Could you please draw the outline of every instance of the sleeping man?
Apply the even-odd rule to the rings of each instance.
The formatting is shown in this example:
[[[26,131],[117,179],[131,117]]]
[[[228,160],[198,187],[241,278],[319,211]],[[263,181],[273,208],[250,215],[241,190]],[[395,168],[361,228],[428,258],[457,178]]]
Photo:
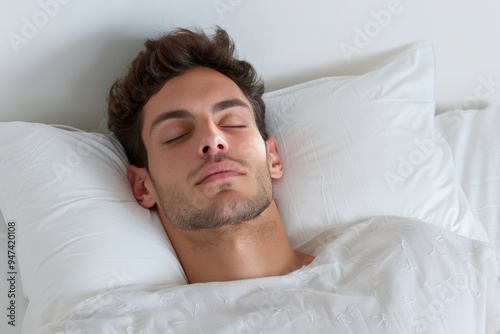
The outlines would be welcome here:
[[[109,93],[109,127],[123,145],[129,158],[128,179],[138,203],[147,209],[156,209],[190,283],[212,283],[187,285],[156,292],[155,297],[161,296],[148,324],[165,323],[147,329],[165,333],[167,328],[183,333],[201,332],[228,333],[244,332],[323,333],[343,332],[364,333],[441,332],[484,333],[499,325],[497,302],[500,298],[497,261],[487,244],[470,240],[417,220],[379,217],[338,230],[326,231],[297,252],[290,246],[273,194],[272,180],[280,178],[284,172],[276,140],[268,135],[264,121],[263,84],[250,64],[235,57],[235,47],[225,31],[219,29],[211,36],[199,31],[178,29],[156,40],[148,40],[144,51],[132,62],[126,75],[114,83]]]
[[[136,199],[145,208],[156,208],[190,282],[221,281],[286,274],[311,262],[312,257],[292,249],[286,235],[273,196],[271,179],[280,177],[283,172],[276,142],[272,137],[268,138],[264,121],[263,85],[250,65],[233,57],[233,46],[224,31],[219,30],[211,41],[206,35],[182,30],[156,41],[149,41],[145,52],[134,61],[127,76],[113,85],[110,95],[109,120],[110,128],[124,145],[131,164],[127,173]]]

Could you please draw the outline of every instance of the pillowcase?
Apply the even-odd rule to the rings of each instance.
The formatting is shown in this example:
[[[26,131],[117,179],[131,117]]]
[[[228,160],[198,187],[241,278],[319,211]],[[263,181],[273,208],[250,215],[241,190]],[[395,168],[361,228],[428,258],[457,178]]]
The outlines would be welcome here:
[[[126,176],[127,160],[122,148],[116,140],[109,135],[66,130],[47,125],[21,122],[0,123],[0,209],[6,222],[14,222],[16,230],[16,252],[25,296],[29,299],[23,326],[24,333],[37,333],[40,326],[62,315],[81,299],[125,285],[142,284],[186,284],[185,276],[156,212],[144,209],[135,200]]]
[[[473,215],[463,191],[455,180],[450,148],[442,137],[434,136],[434,55],[432,46],[425,46],[399,57],[386,66],[360,76],[324,78],[266,94],[265,99],[267,110],[266,120],[269,134],[276,137],[284,167],[284,177],[274,182],[274,191],[286,230],[294,247],[299,246],[330,226],[356,221],[379,215],[404,216],[420,219],[474,239],[487,240],[486,232]]]
[[[495,243],[500,252],[500,136],[498,136],[498,124],[500,124],[500,105],[493,105],[480,110],[476,109],[465,110],[457,109],[435,116],[435,128],[446,140],[450,146],[455,166],[456,176],[469,202],[472,211],[484,227],[489,237],[490,241]]]

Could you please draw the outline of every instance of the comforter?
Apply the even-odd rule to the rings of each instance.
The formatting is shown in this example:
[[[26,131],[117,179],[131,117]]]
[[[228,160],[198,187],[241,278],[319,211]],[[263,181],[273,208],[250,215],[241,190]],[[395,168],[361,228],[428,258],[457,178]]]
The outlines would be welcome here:
[[[170,286],[130,286],[106,292],[84,300],[69,311],[65,317],[43,327],[42,333],[126,333],[133,334],[162,333],[415,333],[498,333],[500,326],[500,276],[498,260],[492,246],[487,243],[471,240],[418,220],[394,217],[376,217],[350,226],[341,226],[326,231],[299,249],[316,256],[312,263],[287,275],[225,282]]]

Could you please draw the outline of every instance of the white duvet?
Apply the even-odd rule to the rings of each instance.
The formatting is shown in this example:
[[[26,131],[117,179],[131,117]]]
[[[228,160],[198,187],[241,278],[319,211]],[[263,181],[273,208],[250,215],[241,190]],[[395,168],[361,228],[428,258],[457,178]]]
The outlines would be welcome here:
[[[178,286],[132,286],[111,291],[83,301],[77,305],[61,320],[44,326],[42,333],[123,333],[136,334],[161,333],[403,333],[496,333],[500,327],[500,277],[498,261],[491,245],[461,237],[429,224],[406,218],[377,217],[360,223],[328,230],[300,249],[316,256],[311,264],[285,276]]]

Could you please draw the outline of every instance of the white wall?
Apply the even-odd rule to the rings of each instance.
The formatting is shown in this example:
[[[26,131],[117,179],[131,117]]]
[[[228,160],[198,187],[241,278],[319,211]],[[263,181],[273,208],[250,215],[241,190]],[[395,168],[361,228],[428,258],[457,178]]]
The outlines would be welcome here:
[[[436,51],[437,68],[436,79],[436,95],[440,112],[456,106],[500,103],[500,45],[497,41],[500,34],[500,2],[492,0],[471,1],[461,0],[373,0],[369,1],[305,0],[140,0],[56,0],[12,1],[2,0],[0,27],[0,76],[2,81],[0,93],[0,121],[20,120],[73,125],[88,130],[98,127],[105,117],[107,88],[142,47],[144,38],[157,36],[173,27],[198,25],[204,27],[219,25],[227,29],[236,41],[241,56],[253,63],[263,76],[269,90],[327,75],[342,75],[359,74],[383,64],[396,54],[422,44],[434,43]],[[345,50],[356,51],[350,55]]]

